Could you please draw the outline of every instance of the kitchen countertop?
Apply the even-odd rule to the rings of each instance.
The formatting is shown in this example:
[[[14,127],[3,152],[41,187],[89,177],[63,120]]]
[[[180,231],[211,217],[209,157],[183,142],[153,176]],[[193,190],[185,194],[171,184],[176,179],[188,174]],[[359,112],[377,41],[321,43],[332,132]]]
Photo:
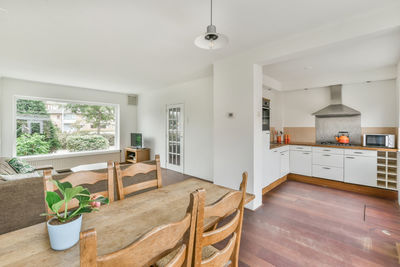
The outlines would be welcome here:
[[[356,149],[367,150],[382,151],[397,152],[398,150],[399,149],[391,148],[373,147],[357,146],[359,145],[351,146],[332,145],[328,145],[318,144],[314,142],[290,142],[289,144],[279,143],[270,143],[270,149],[274,149],[280,147],[288,145],[300,145],[309,146],[328,147],[336,148],[349,149]]]

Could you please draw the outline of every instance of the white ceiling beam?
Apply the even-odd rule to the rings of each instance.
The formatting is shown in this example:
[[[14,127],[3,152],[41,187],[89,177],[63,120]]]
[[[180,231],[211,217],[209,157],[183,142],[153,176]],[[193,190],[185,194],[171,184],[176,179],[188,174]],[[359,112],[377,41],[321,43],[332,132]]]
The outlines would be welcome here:
[[[282,83],[277,80],[269,76],[264,74],[263,77],[263,86],[274,89],[280,91],[282,90]]]

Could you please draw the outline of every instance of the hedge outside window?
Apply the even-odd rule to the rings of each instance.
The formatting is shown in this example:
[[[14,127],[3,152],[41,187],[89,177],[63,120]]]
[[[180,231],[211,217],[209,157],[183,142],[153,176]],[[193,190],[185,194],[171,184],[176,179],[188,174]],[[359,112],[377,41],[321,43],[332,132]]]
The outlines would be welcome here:
[[[104,150],[119,149],[117,125],[118,106],[113,104],[105,104],[85,103],[65,101],[57,101],[24,97],[16,99],[16,156],[25,156],[45,154],[63,154],[73,152]]]

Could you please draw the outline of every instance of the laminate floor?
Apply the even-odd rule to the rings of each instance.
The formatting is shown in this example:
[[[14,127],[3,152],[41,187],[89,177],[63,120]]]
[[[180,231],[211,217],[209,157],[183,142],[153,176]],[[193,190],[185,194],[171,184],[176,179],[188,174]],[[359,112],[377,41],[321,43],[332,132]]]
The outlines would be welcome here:
[[[253,212],[246,209],[244,219],[240,255],[240,266],[387,266],[399,266],[395,241],[400,241],[400,209],[396,202],[343,191],[291,181],[287,182],[263,196],[263,206]]]
[[[243,230],[240,253],[240,266],[399,266],[399,262],[396,249],[396,241],[400,242],[400,209],[396,202],[318,186],[292,181],[288,181],[263,196],[263,206],[254,211],[246,210],[243,225]],[[168,170],[163,170],[163,180],[167,184],[175,183],[190,177]]]

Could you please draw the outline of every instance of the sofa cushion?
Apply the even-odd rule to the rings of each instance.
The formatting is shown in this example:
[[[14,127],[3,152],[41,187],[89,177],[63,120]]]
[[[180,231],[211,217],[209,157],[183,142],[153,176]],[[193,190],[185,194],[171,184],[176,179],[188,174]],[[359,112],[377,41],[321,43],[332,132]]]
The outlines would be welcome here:
[[[29,178],[33,178],[42,177],[43,175],[38,172],[34,172],[32,173],[28,173],[14,174],[6,175],[0,174],[0,178],[6,181],[11,181],[16,180]]]
[[[8,160],[8,164],[16,171],[16,173],[22,174],[34,172],[33,171],[36,169],[27,162],[26,161],[19,158],[15,158],[15,157]]]
[[[0,174],[3,175],[9,175],[16,174],[15,170],[10,166],[6,160],[4,160],[0,159]]]

